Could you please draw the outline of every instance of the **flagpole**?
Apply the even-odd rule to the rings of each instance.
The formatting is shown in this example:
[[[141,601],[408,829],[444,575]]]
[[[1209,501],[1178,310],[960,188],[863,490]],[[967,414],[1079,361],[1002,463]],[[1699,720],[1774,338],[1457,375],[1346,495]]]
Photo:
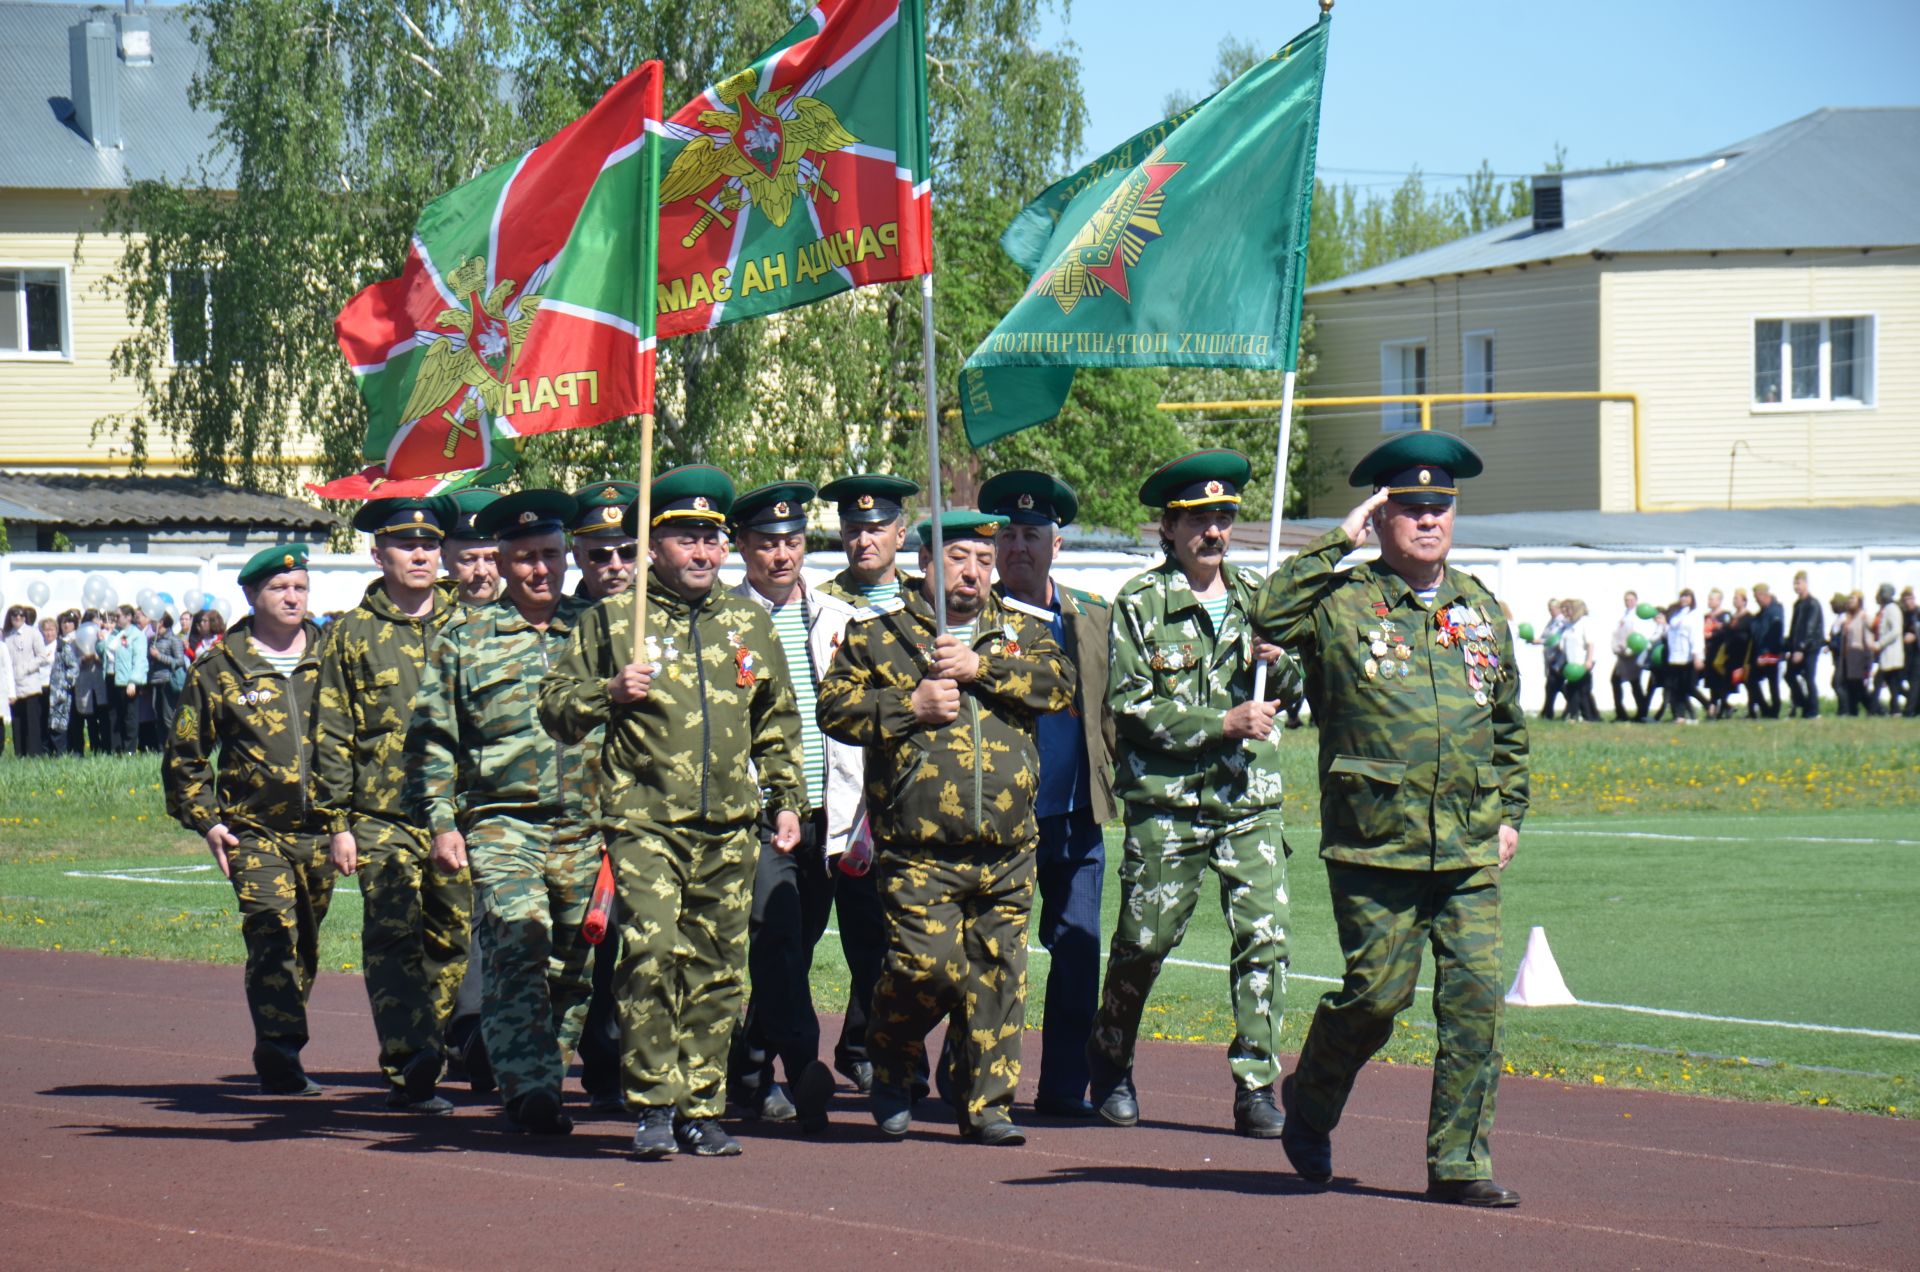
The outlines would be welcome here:
[[[1295,390],[1296,372],[1288,369],[1284,375],[1275,465],[1274,484],[1267,550],[1266,573],[1271,576],[1279,564],[1285,488],[1290,447],[1291,417]],[[1269,664],[1260,661],[1256,666],[1253,691],[1253,701],[1264,701]]]
[[[940,633],[944,633],[949,627],[944,582],[944,562],[941,512],[943,504],[933,314],[933,275],[929,272],[921,276],[925,415],[928,433],[931,573],[934,608]]]
[[[642,216],[642,249],[639,255],[639,306],[642,336],[636,352],[642,397],[648,408],[641,416],[641,446],[636,517],[636,564],[633,586],[633,657],[636,663],[645,657],[649,570],[645,545],[649,543],[652,519],[651,479],[655,427],[654,396],[656,363],[656,318],[658,267],[660,153],[663,140],[663,67],[654,76],[643,106],[641,182],[642,203],[647,212]]]

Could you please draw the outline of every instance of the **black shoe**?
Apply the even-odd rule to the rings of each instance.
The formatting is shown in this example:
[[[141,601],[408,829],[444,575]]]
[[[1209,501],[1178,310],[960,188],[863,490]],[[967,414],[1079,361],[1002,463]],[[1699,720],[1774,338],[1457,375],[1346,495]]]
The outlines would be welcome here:
[[[740,1156],[741,1146],[713,1117],[677,1119],[673,1133],[682,1151],[698,1157]]]
[[[497,1084],[481,1031],[476,1028],[466,1042],[462,1050],[462,1059],[470,1089],[476,1095],[486,1095],[496,1090]]]
[[[1271,1085],[1253,1090],[1236,1089],[1233,1110],[1236,1133],[1252,1138],[1263,1139],[1279,1138],[1284,1132],[1285,1118],[1281,1111],[1275,1107],[1273,1090]]]
[[[423,1099],[413,1099],[403,1088],[393,1087],[388,1090],[386,1105],[389,1110],[412,1113],[427,1116],[451,1116],[454,1111],[454,1105],[443,1097],[431,1093]]]
[[[401,1069],[401,1087],[406,1097],[416,1105],[434,1097],[443,1066],[443,1059],[437,1050],[428,1049],[415,1053]]]
[[[1435,1180],[1429,1182],[1426,1195],[1428,1200],[1442,1203],[1481,1207],[1510,1207],[1519,1205],[1520,1198],[1518,1193],[1491,1180]]]
[[[552,1136],[569,1135],[573,1129],[573,1120],[562,1110],[560,1094],[550,1089],[535,1089],[509,1101],[506,1109],[508,1118],[517,1129],[530,1134]]]
[[[1330,1135],[1309,1126],[1305,1120],[1294,1108],[1294,1077],[1290,1074],[1281,1082],[1279,1094],[1284,1120],[1280,1136],[1281,1147],[1297,1174],[1308,1182],[1324,1184],[1330,1181],[1332,1176]]]
[[[298,1059],[297,1052],[292,1052],[280,1045],[262,1041],[255,1044],[251,1057],[258,1077],[261,1094],[275,1096],[311,1096],[321,1094],[323,1089],[306,1075]]]
[[[260,1080],[260,1093],[265,1096],[284,1097],[308,1097],[322,1095],[325,1089],[302,1073],[295,1076],[277,1078],[271,1081],[265,1078]]]
[[[659,1160],[677,1153],[680,1148],[674,1127],[675,1118],[672,1107],[649,1107],[642,1112],[635,1130],[631,1152],[636,1159],[646,1161]]]
[[[875,1084],[870,1091],[870,1110],[879,1129],[886,1135],[895,1139],[904,1138],[911,1126],[912,1106],[908,1093],[903,1089],[883,1084]]]
[[[808,1134],[821,1134],[828,1126],[828,1105],[835,1087],[832,1073],[825,1064],[815,1060],[806,1065],[793,1083],[792,1098],[796,1116],[801,1132]]]
[[[628,1115],[623,1096],[617,1091],[592,1094],[589,1099],[589,1113],[596,1117],[623,1117]]]
[[[872,1092],[874,1084],[874,1071],[871,1062],[865,1059],[855,1059],[835,1064],[839,1072],[848,1079],[861,1094],[868,1094]]]
[[[1000,1147],[1023,1146],[1027,1140],[1024,1131],[1009,1119],[999,1119],[971,1129],[965,1136],[985,1146]]]
[[[747,1102],[749,1117],[754,1120],[782,1123],[795,1121],[797,1114],[796,1107],[783,1086],[774,1081],[752,1095]]]
[[[1037,1115],[1061,1119],[1081,1120],[1093,1118],[1098,1113],[1092,1102],[1082,1097],[1072,1097],[1048,1095],[1043,1093],[1036,1096],[1032,1105]]]
[[[1086,1049],[1094,1103],[1100,1116],[1110,1123],[1119,1126],[1132,1126],[1138,1124],[1140,1111],[1130,1072],[1119,1069],[1090,1041]]]

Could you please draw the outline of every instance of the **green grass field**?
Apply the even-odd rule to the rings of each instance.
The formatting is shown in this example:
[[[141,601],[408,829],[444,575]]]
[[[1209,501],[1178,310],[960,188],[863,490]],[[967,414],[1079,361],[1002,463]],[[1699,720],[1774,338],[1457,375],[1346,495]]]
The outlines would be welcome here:
[[[1825,720],[1765,725],[1735,721],[1692,729],[1551,725],[1535,727],[1535,807],[1504,885],[1507,976],[1514,974],[1531,926],[1542,925],[1580,1007],[1509,1010],[1506,1049],[1513,1071],[1563,1079],[1835,1106],[1913,1117],[1920,1052],[1920,728],[1904,721]],[[229,892],[207,863],[203,846],[165,820],[152,757],[30,763],[0,759],[0,944],[232,963],[242,955]],[[1314,1001],[1340,969],[1322,866],[1315,853],[1313,734],[1286,749],[1293,939],[1286,1045],[1297,1047]],[[1148,1028],[1160,1037],[1224,1045],[1231,1033],[1222,971],[1201,965],[1224,963],[1228,944],[1216,901],[1207,898],[1149,1005]],[[328,969],[358,968],[359,895],[341,887],[322,944]],[[1424,993],[1384,1057],[1395,1064],[1429,1062],[1433,1035]],[[816,1000],[829,1010],[844,1002],[845,979],[833,937],[822,943]],[[1032,960],[1036,1025],[1045,954]],[[1587,1004],[1605,1003],[1730,1020],[1649,1014]],[[1110,932],[1118,894],[1110,875],[1105,899]]]

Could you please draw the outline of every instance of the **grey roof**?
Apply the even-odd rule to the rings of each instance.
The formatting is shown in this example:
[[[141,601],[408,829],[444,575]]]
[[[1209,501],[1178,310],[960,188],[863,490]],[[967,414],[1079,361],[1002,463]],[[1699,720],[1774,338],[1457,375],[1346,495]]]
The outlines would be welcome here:
[[[1714,509],[1653,513],[1611,513],[1588,511],[1525,512],[1457,515],[1453,543],[1460,548],[1584,548],[1602,550],[1657,551],[1688,549],[1752,548],[1756,545],[1787,545],[1794,549],[1857,549],[1865,545],[1920,546],[1920,504],[1820,508]],[[1284,522],[1283,543],[1292,548],[1338,526],[1340,518],[1306,518]],[[1235,526],[1235,543],[1255,540],[1264,547],[1267,531],[1265,521]]]
[[[1560,229],[1536,230],[1530,220],[1511,222],[1453,242],[1311,287],[1316,294],[1600,253],[1639,253],[1905,247],[1920,244],[1920,107],[1826,108],[1700,158],[1561,175],[1566,224]]]
[[[0,472],[0,515],[10,522],[86,528],[129,525],[159,528],[215,525],[328,532],[340,525],[336,516],[294,498],[249,491],[206,479],[183,477],[114,477]]]
[[[179,8],[154,6],[139,10],[150,22],[153,63],[135,67],[114,59],[120,83],[121,149],[97,149],[73,124],[68,30],[95,10],[91,5],[20,3],[0,0],[0,121],[0,188],[115,190],[139,179],[196,180],[203,160],[209,160],[209,183],[224,189],[231,161],[210,162],[215,116],[188,105],[188,84],[203,62],[202,51],[191,39],[187,17]]]

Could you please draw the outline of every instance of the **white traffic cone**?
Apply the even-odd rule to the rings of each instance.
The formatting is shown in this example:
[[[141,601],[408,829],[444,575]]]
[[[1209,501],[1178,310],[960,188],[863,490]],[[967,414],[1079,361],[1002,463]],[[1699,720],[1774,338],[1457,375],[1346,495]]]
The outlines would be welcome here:
[[[1527,947],[1513,983],[1504,1000],[1509,1004],[1532,1007],[1576,1005],[1578,1001],[1567,986],[1548,944],[1543,926],[1534,926],[1531,930]]]

